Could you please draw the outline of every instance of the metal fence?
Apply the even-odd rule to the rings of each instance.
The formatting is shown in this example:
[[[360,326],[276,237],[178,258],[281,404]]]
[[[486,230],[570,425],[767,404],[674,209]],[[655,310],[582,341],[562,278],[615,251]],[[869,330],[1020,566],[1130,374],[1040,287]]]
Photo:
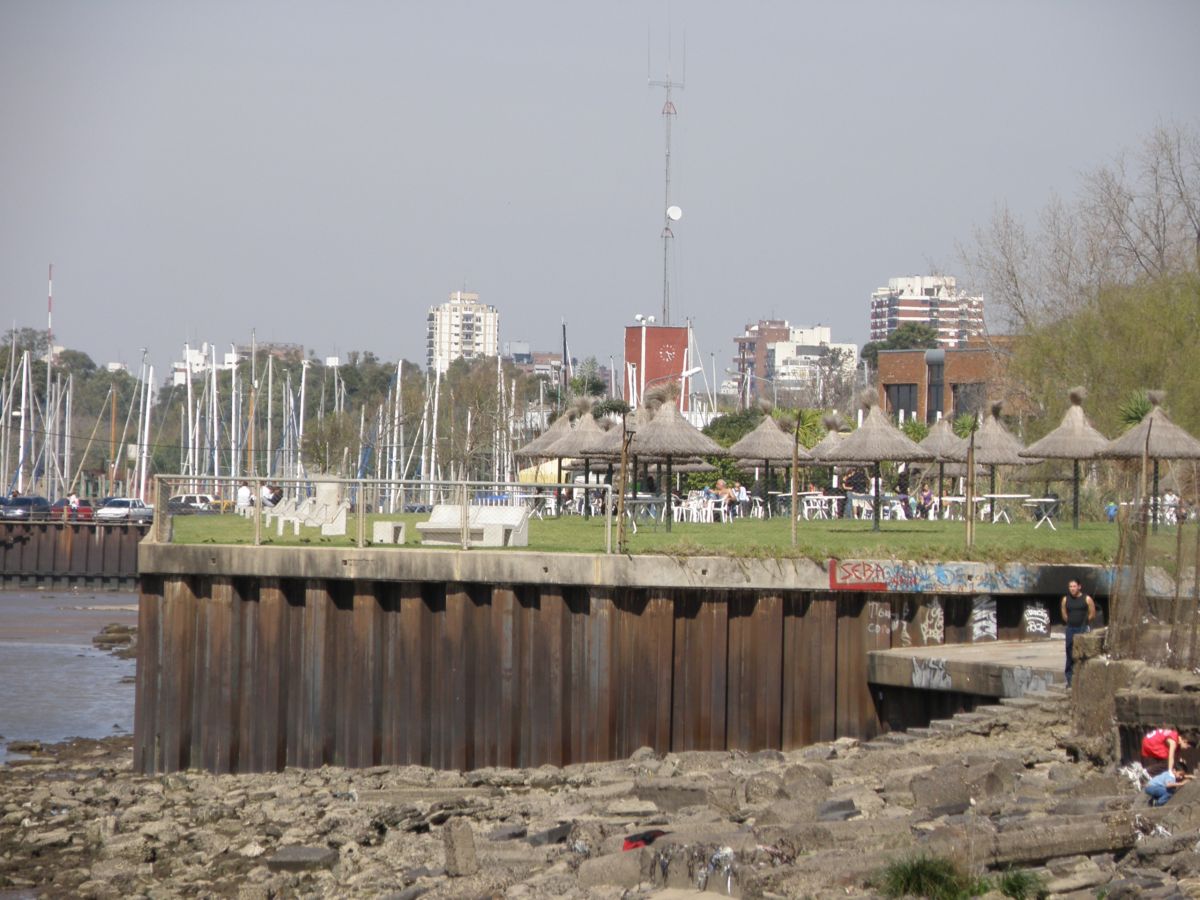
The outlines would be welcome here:
[[[259,546],[272,528],[281,535],[286,527],[297,533],[317,528],[324,537],[343,536],[360,548],[374,542],[374,526],[395,523],[412,524],[417,516],[446,522],[447,506],[457,513],[461,549],[477,545],[478,521],[503,519],[480,511],[505,507],[524,511],[524,517],[508,517],[512,521],[579,516],[603,519],[604,553],[613,553],[614,486],[563,482],[534,484],[504,481],[352,479],[321,475],[302,478],[155,476],[154,480],[154,538],[161,543],[172,542],[178,516],[238,516],[253,522],[253,543]]]
[[[1133,502],[1122,509],[1117,522],[1120,532],[1120,542],[1114,568],[1108,650],[1116,658],[1139,658],[1151,663],[1181,669],[1195,669],[1200,663],[1200,523],[1174,520],[1174,529],[1166,529],[1152,549],[1153,534],[1161,517],[1157,502]],[[1158,569],[1173,581],[1171,596],[1149,593],[1148,584],[1153,569]]]

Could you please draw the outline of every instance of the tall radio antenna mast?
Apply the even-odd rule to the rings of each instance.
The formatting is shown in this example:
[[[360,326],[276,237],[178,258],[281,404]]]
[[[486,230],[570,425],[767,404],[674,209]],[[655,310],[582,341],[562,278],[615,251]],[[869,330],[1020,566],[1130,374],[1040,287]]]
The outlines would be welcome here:
[[[670,21],[668,16],[668,45],[666,78],[662,80],[653,80],[649,78],[650,61],[648,41],[648,85],[653,88],[664,88],[665,98],[662,110],[665,134],[665,169],[664,226],[661,233],[663,245],[663,291],[661,324],[670,325],[670,291],[669,268],[671,242],[673,238],[672,223],[679,220],[682,214],[680,208],[671,204],[671,150],[672,120],[677,114],[672,98],[673,88],[683,89],[686,72],[686,37],[684,46],[683,79],[679,82],[672,81],[671,64],[672,59],[671,48]]]

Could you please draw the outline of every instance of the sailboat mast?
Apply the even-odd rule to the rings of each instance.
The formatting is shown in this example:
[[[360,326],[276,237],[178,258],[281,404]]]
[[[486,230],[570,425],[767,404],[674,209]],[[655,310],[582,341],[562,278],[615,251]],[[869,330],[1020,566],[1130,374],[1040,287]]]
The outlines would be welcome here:
[[[150,365],[147,372],[145,388],[145,421],[142,444],[142,456],[139,489],[139,496],[144,502],[146,497],[146,485],[149,463],[149,446],[151,413],[153,402],[153,379],[154,367]]]
[[[29,359],[29,351],[25,350],[22,357],[20,425],[17,470],[17,490],[20,494],[24,489],[24,470],[26,455],[26,438],[28,407]]]
[[[273,413],[273,356],[268,354],[267,365],[267,410],[265,446],[266,450],[266,461],[264,467],[265,474],[269,476],[273,474],[272,443]]]

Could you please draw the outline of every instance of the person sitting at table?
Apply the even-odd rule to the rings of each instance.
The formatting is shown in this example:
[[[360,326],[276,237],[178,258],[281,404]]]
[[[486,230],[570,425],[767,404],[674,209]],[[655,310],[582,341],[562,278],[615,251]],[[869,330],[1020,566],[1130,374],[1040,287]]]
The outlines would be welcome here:
[[[917,500],[917,513],[919,518],[928,518],[932,510],[934,502],[934,497],[927,481],[922,483]]]
[[[739,482],[735,482],[733,492],[736,498],[738,517],[745,518],[749,516],[750,508],[750,496],[745,486]]]
[[[897,478],[896,491],[903,515],[906,520],[912,518],[911,499],[909,492],[909,478],[906,470],[900,472]]]
[[[724,502],[725,515],[731,519],[736,506],[736,496],[732,490],[723,479],[718,479],[716,483],[715,490],[716,500]]]
[[[853,494],[865,494],[868,488],[868,481],[866,473],[856,468],[850,470],[843,479],[846,490],[846,499],[843,513],[845,518],[853,518],[854,514]]]

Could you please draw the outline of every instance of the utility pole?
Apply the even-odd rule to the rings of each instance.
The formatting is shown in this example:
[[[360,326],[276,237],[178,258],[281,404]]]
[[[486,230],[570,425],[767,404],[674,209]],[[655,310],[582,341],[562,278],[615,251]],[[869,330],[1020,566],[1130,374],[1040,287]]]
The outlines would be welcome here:
[[[681,217],[681,211],[671,203],[671,162],[672,120],[678,114],[672,99],[672,92],[674,88],[684,89],[684,81],[675,82],[672,78],[671,63],[670,25],[668,20],[668,45],[666,78],[662,80],[649,79],[649,47],[648,51],[648,85],[653,88],[664,88],[665,98],[661,113],[664,121],[665,145],[664,214],[664,224],[661,234],[663,246],[663,292],[661,322],[664,326],[670,324],[670,291],[669,274],[670,248],[673,238],[672,223]],[[684,56],[684,72],[686,75],[686,46]]]

